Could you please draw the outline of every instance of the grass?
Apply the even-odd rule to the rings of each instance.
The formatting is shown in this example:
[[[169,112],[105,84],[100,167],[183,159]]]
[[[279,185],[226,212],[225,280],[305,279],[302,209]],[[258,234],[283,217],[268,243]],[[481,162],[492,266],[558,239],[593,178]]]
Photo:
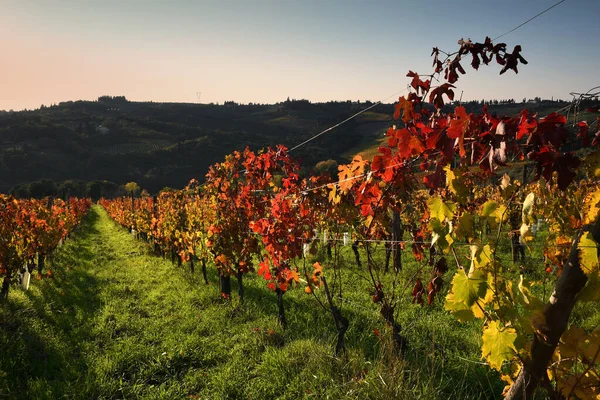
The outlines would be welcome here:
[[[423,307],[411,304],[409,294],[403,298],[398,308],[398,319],[411,345],[403,360],[392,354],[387,332],[357,268],[348,260],[344,280],[345,300],[341,311],[351,321],[347,335],[348,357],[332,357],[335,335],[332,318],[301,290],[291,290],[284,297],[289,328],[283,331],[277,323],[275,294],[267,289],[264,280],[253,275],[246,277],[246,301],[240,305],[234,293],[232,301],[220,300],[215,269],[209,269],[210,285],[203,284],[200,274],[192,275],[187,268],[178,268],[168,261],[151,254],[148,246],[136,240],[125,230],[114,223],[100,207],[94,206],[76,233],[58,251],[54,259],[51,276],[34,281],[27,293],[12,287],[7,303],[0,305],[0,398],[45,399],[63,398],[226,399],[399,399],[498,398],[504,386],[496,373],[480,362],[481,322],[462,324],[443,310],[441,295],[434,307]],[[599,312],[586,308],[579,315],[598,320]],[[372,328],[381,331],[383,340],[378,339]]]

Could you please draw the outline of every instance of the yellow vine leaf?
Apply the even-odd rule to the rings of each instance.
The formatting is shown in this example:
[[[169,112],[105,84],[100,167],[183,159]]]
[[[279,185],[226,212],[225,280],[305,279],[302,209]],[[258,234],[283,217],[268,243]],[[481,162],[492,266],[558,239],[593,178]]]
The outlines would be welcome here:
[[[585,360],[587,365],[592,363],[600,365],[600,357],[599,353],[600,345],[600,324],[594,330],[586,339],[583,343],[580,343],[580,350]]]
[[[492,216],[495,213],[497,206],[496,202],[489,200],[482,206],[482,209],[481,216],[486,217]]]
[[[347,165],[342,165],[338,166],[339,189],[341,192],[346,193],[351,189],[354,183],[354,180],[350,179],[356,176],[361,176],[364,172],[366,162],[362,158],[360,155],[356,155],[353,159],[351,163]]]
[[[480,216],[486,217],[489,224],[492,229],[496,228],[500,222],[507,219],[506,206],[497,203],[491,200],[490,200],[483,204],[481,211]]]
[[[334,184],[327,185],[331,190],[328,197],[329,201],[334,204],[338,204],[341,200],[341,196],[337,193],[337,186]]]
[[[533,295],[531,291],[531,288],[533,285],[529,280],[525,279],[523,275],[520,275],[519,283],[517,287],[518,291],[516,294],[519,295],[519,293],[521,298],[517,297],[523,306],[535,309],[543,309],[544,304],[541,300]]]
[[[493,260],[493,253],[491,247],[488,245],[481,247],[474,245],[470,245],[471,253],[471,265],[469,275],[471,275],[474,271],[479,270],[484,270],[487,266],[491,264]]]
[[[475,237],[474,224],[474,220],[473,215],[465,211],[458,219],[458,224],[454,232],[456,239],[472,239]]]
[[[507,384],[504,389],[502,396],[505,396],[510,388],[514,383],[514,378],[515,380],[518,375],[522,367],[520,363],[515,363],[510,365],[510,371],[508,375],[501,375],[501,380],[505,381]],[[550,369],[548,372],[550,373]]]
[[[472,320],[475,316],[471,307],[478,307],[476,302],[485,296],[487,287],[486,276],[482,271],[476,271],[470,278],[463,269],[456,272],[452,281],[452,288],[446,298],[445,309],[453,313],[457,319],[461,322]]]
[[[597,243],[594,241],[590,232],[585,232],[581,237],[579,241],[578,245],[580,264],[581,268],[586,275],[598,270],[598,254]]]
[[[600,272],[596,271],[595,273],[591,273],[587,275],[588,281],[586,285],[578,295],[578,301],[600,301]]]
[[[436,197],[431,197],[428,201],[428,205],[430,213],[431,218],[437,218],[441,223],[447,219],[452,219],[456,210],[456,205],[453,203],[444,203],[442,199],[438,196],[434,196]]]
[[[452,193],[456,195],[462,205],[465,203],[470,192],[470,191],[460,178],[458,178],[454,172],[448,164],[444,169],[446,176],[446,186]]]
[[[596,149],[596,150],[586,156],[585,161],[587,173],[589,178],[592,179],[596,178],[600,178],[600,149]]]
[[[590,193],[587,197],[583,208],[584,216],[584,224],[589,224],[593,223],[597,220],[600,215],[600,186],[594,192]]]
[[[482,347],[482,358],[486,359],[489,365],[499,371],[501,369],[503,362],[511,359],[517,352],[517,350],[514,344],[518,336],[516,330],[510,327],[502,328],[498,321],[491,321],[488,326],[484,328],[482,338],[483,342]]]
[[[476,318],[482,319],[486,316],[483,311],[487,304],[492,304],[495,297],[495,282],[493,274],[487,274],[485,294],[482,298],[478,299],[475,304],[470,308]]]
[[[495,297],[496,290],[495,285],[495,280],[493,274],[488,274],[487,283],[487,287],[485,296],[483,300],[483,304],[487,304],[492,303]]]
[[[584,341],[586,335],[585,331],[581,328],[575,326],[571,326],[561,337],[558,347],[561,359],[570,358],[575,358],[578,354],[578,344]]]
[[[451,228],[451,223],[444,225],[440,222],[438,218],[431,218],[428,224],[428,226],[432,233],[431,245],[438,244],[442,250],[446,253],[450,252],[450,247],[453,242],[453,240],[449,233]]]
[[[559,379],[557,383],[559,389],[562,394],[571,398],[574,394],[578,399],[585,400],[598,400],[600,394],[593,389],[597,386],[597,378],[588,371],[585,375],[577,374],[564,376]]]

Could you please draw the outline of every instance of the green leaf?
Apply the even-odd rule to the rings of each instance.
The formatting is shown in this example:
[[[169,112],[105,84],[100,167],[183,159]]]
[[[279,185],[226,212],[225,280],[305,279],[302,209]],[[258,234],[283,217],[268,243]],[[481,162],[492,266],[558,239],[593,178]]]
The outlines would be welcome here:
[[[488,223],[492,229],[495,229],[501,221],[507,219],[506,211],[506,207],[502,204],[498,204],[495,202],[490,200],[483,204],[480,216],[487,218]]]
[[[600,301],[600,281],[599,272],[588,274],[588,281],[585,287],[581,291],[578,295],[577,300],[580,301]]]
[[[597,188],[594,192],[589,194],[586,199],[583,209],[584,217],[584,224],[592,224],[597,220],[600,215],[600,188]]]
[[[580,264],[582,271],[587,275],[594,271],[598,271],[598,244],[594,241],[590,232],[585,232],[581,237],[579,241],[578,245]]]
[[[461,240],[465,238],[471,239],[475,237],[474,226],[474,218],[472,214],[465,212],[458,219],[458,225],[454,233],[456,238]]]
[[[443,168],[446,174],[446,185],[449,190],[456,195],[460,203],[462,204],[466,203],[467,198],[470,193],[470,191],[460,178],[456,176],[454,172],[449,165]]]
[[[470,247],[471,251],[471,265],[469,273],[470,274],[477,270],[482,270],[493,262],[493,252],[490,246],[486,244],[483,248],[472,244]]]
[[[600,178],[600,149],[596,149],[596,150],[589,154],[585,158],[585,163],[588,177],[591,179]]]
[[[491,321],[488,326],[484,328],[482,337],[483,341],[482,348],[482,358],[486,359],[489,365],[499,371],[501,369],[503,362],[511,359],[517,351],[515,347],[515,342],[518,336],[516,330],[510,327],[504,328],[501,327],[498,321]]]
[[[453,203],[444,203],[440,197],[436,196],[432,197],[428,200],[428,204],[431,218],[436,218],[442,222],[447,219],[445,218],[452,219],[456,210],[456,205]]]
[[[445,234],[447,230],[446,228],[437,217],[432,217],[434,218],[430,218],[428,225],[429,230],[436,233],[441,234]]]
[[[476,301],[485,296],[487,287],[486,276],[482,271],[476,271],[469,277],[461,268],[454,276],[452,282],[452,287],[446,298],[445,309],[453,313],[459,321],[464,322],[472,319],[475,315],[471,309],[474,305],[477,308]]]
[[[492,216],[495,212],[497,208],[497,206],[496,202],[489,200],[482,206],[482,209],[481,216],[486,217],[488,217]]]
[[[533,294],[531,288],[534,285],[522,275],[520,275],[520,279],[518,284],[515,289],[513,286],[514,297],[520,304],[526,308],[533,310],[540,310],[544,308],[544,302],[537,297]]]

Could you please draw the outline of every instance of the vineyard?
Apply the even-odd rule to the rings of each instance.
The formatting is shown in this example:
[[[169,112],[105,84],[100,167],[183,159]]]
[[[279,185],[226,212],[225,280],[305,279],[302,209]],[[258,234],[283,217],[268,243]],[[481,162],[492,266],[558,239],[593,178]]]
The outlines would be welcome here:
[[[287,328],[285,293],[300,286],[331,319],[336,336],[333,354],[342,358],[347,351],[346,333],[352,321],[344,314],[348,257],[343,245],[350,244],[358,271],[353,271],[370,290],[371,301],[361,306],[377,307],[387,329],[374,331],[377,337],[392,344],[394,354],[403,358],[414,346],[408,341],[395,311],[409,301],[431,308],[444,296],[443,307],[461,322],[482,320],[481,356],[490,367],[500,372],[508,398],[529,397],[539,385],[551,396],[594,398],[599,395],[598,374],[600,330],[589,332],[567,324],[576,302],[598,301],[598,209],[599,195],[597,136],[589,134],[594,122],[578,121],[571,125],[558,111],[541,118],[524,110],[517,118],[492,116],[484,106],[481,114],[469,114],[459,105],[449,114],[440,112],[447,99],[454,99],[453,85],[465,71],[461,65],[462,57],[471,55],[473,69],[496,60],[502,67],[500,74],[527,63],[517,45],[511,53],[488,38],[482,43],[462,42],[459,51],[451,55],[434,48],[434,73],[426,80],[409,70],[412,91],[399,99],[394,117],[399,123],[387,131],[387,142],[370,162],[358,156],[348,165],[340,166],[338,182],[319,176],[300,178],[298,165],[283,145],[255,153],[248,149],[231,155],[211,168],[203,185],[193,181],[182,191],[163,192],[156,198],[103,200],[102,204],[113,219],[153,245],[155,251],[181,264],[200,265],[207,284],[207,263],[216,266],[222,299],[232,299],[232,278],[236,279],[239,303],[245,303],[244,276],[256,272],[274,294],[279,324]],[[534,183],[520,182],[506,175],[494,178],[496,169],[512,161],[528,159],[535,172]],[[575,141],[589,150],[585,159],[562,149]],[[543,242],[533,241],[540,219],[549,223]],[[403,253],[412,254],[414,268],[406,274]],[[443,73],[446,82],[432,89],[430,79]],[[426,99],[435,106],[435,113],[423,106]],[[544,257],[526,259],[536,251]],[[573,124],[579,129],[575,133],[567,129]]]
[[[36,266],[39,278],[43,271],[46,258],[51,256],[57,248],[77,226],[91,205],[90,200],[72,198],[67,202],[60,200],[19,200],[0,194],[0,275],[3,279],[0,294],[0,299],[5,299],[8,295],[11,282],[18,277],[24,288],[28,288],[30,276]]]
[[[9,288],[18,278],[26,283],[37,264],[37,277],[44,277],[44,259],[57,251],[57,266],[77,262],[77,245],[103,250],[109,255],[89,256],[108,270],[89,266],[114,285],[111,314],[102,317],[110,332],[100,329],[93,343],[111,346],[120,341],[139,347],[131,338],[143,337],[145,346],[159,343],[166,348],[160,356],[143,353],[143,361],[99,359],[112,375],[94,371],[100,377],[94,385],[87,382],[82,397],[130,397],[143,396],[208,398],[210,393],[220,393],[220,398],[498,398],[600,398],[600,270],[598,262],[600,235],[600,105],[589,104],[598,87],[580,95],[569,107],[541,116],[523,109],[518,116],[497,116],[484,107],[480,113],[468,113],[463,105],[447,106],[455,97],[455,84],[466,72],[462,64],[468,60],[474,70],[498,63],[501,75],[527,64],[519,44],[512,49],[487,37],[482,43],[461,40],[455,53],[433,48],[433,71],[429,74],[407,73],[411,87],[399,98],[386,139],[371,160],[356,156],[349,164],[339,166],[337,176],[303,174],[293,152],[311,139],[291,149],[281,145],[260,150],[235,151],[211,167],[203,183],[193,180],[182,190],[164,190],[155,196],[102,199],[86,217],[85,228],[67,249],[55,249],[77,226],[92,204],[87,200],[21,200],[0,196],[0,254],[3,302],[10,304]],[[146,300],[160,310],[160,329],[143,307]],[[74,386],[51,386],[75,394],[76,373],[63,372]],[[132,325],[116,317],[119,307],[124,307]],[[176,298],[155,293],[150,282]],[[23,387],[22,376],[7,388]],[[129,356],[128,347],[115,347]],[[10,363],[2,361],[0,374]]]

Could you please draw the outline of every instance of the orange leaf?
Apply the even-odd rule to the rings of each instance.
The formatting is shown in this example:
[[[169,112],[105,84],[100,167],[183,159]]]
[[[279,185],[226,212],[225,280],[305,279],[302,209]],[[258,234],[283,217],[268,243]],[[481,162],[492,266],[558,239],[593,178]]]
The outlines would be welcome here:
[[[400,112],[403,111],[402,119],[405,123],[413,119],[414,115],[414,111],[412,103],[403,96],[401,96],[397,105],[396,106],[394,114],[394,118],[397,119],[400,117]]]
[[[453,119],[450,123],[450,125],[447,131],[447,136],[452,139],[459,138],[459,144],[460,156],[463,157],[467,154],[464,147],[464,135],[468,128],[470,120],[469,116],[463,106],[458,106],[455,110],[456,119]]]
[[[291,269],[287,271],[286,275],[286,279],[288,283],[292,281],[293,279],[295,282],[299,282],[300,278],[298,272],[295,270],[291,270]]]

